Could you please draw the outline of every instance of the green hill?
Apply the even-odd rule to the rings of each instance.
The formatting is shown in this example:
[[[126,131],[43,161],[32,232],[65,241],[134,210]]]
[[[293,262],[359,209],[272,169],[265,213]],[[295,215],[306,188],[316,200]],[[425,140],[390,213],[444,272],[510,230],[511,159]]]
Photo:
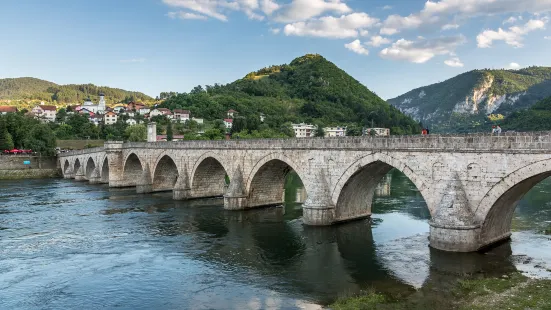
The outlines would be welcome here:
[[[162,107],[190,109],[194,116],[210,120],[223,118],[228,109],[238,110],[240,116],[249,117],[257,116],[261,113],[266,116],[266,123],[271,127],[276,127],[286,122],[306,122],[327,125],[344,125],[351,124],[389,127],[394,134],[419,133],[419,127],[416,122],[387,103],[359,82],[335,65],[319,55],[305,55],[294,60],[289,64],[272,66],[247,74],[244,78],[226,85],[200,86],[196,87],[189,93],[174,94],[163,103]]]
[[[501,123],[504,130],[527,131],[540,131],[551,130],[551,97],[548,97],[532,106],[531,108],[515,112],[509,116]]]
[[[529,67],[518,70],[475,70],[464,73],[443,82],[415,89],[398,97],[388,100],[388,102],[413,118],[433,128],[433,131],[452,132],[465,132],[483,130],[490,124],[489,115],[494,119],[509,115],[513,112],[528,108],[537,102],[551,95],[551,67]]]
[[[24,101],[31,100],[41,100],[51,102],[55,101],[60,104],[75,104],[80,103],[89,96],[94,98],[102,91],[105,95],[107,102],[114,103],[122,101],[126,98],[143,101],[154,99],[142,93],[107,87],[92,85],[94,84],[84,84],[78,85],[74,84],[68,85],[60,85],[47,81],[29,77],[23,77],[21,78],[12,78],[0,79],[0,100],[20,100]]]

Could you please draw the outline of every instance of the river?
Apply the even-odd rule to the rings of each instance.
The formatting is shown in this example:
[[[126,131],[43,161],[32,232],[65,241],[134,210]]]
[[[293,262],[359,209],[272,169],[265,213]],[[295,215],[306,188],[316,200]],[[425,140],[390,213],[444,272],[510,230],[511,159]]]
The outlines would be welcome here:
[[[224,211],[222,199],[177,202],[171,199],[171,192],[137,196],[133,189],[111,189],[104,185],[91,185],[68,180],[40,180],[0,181],[0,309],[91,309],[106,308],[129,309],[318,309],[339,297],[371,288],[381,291],[413,292],[431,288],[435,298],[447,299],[446,284],[455,281],[464,274],[480,273],[491,275],[517,270],[534,277],[551,277],[551,180],[538,184],[520,203],[513,218],[513,239],[485,253],[450,254],[428,248],[429,214],[426,205],[413,184],[395,169],[379,185],[374,203],[372,220],[362,220],[332,227],[306,227],[301,222],[301,206],[305,193],[297,176],[292,174],[287,181],[284,206],[244,211]]]

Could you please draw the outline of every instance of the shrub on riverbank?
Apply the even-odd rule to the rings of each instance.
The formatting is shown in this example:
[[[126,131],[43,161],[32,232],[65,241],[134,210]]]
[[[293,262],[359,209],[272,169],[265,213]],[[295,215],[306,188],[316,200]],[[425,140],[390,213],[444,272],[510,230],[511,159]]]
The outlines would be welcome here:
[[[370,291],[363,295],[340,299],[329,306],[332,310],[365,309],[456,309],[462,310],[473,309],[501,309],[522,310],[551,309],[551,280],[527,278],[519,273],[514,273],[498,278],[471,278],[458,281],[450,293],[454,296],[442,301],[435,297],[435,287],[423,288],[407,296],[402,297],[390,296],[378,292]]]

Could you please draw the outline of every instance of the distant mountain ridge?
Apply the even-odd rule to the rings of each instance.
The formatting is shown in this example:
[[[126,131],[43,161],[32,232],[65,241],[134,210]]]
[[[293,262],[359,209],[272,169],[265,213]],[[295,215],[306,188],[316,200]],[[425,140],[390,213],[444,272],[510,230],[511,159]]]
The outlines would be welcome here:
[[[551,67],[529,67],[518,70],[475,70],[464,73],[442,82],[418,88],[387,101],[408,115],[428,126],[443,132],[474,131],[486,121],[487,115],[496,114],[509,115],[513,112],[528,108],[543,99],[551,96]]]
[[[119,102],[130,97],[141,101],[154,99],[140,92],[130,91],[121,89],[102,86],[97,86],[93,84],[79,84],[59,85],[55,83],[31,77],[22,77],[20,78],[12,78],[0,79],[0,100],[34,100],[55,101],[58,103],[80,103],[89,97],[95,98],[101,92],[105,94],[106,100],[110,103]]]

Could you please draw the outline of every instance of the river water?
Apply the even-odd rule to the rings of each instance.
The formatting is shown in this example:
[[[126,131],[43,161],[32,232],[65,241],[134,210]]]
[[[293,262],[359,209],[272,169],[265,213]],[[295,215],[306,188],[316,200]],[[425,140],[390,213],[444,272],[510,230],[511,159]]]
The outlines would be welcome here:
[[[176,202],[171,199],[171,192],[137,196],[133,189],[110,189],[104,185],[91,185],[68,180],[44,180],[0,181],[0,309],[91,309],[106,308],[129,309],[318,309],[339,297],[370,289],[397,294],[413,294],[445,301],[449,296],[448,286],[466,274],[500,275],[517,269],[533,277],[550,277],[551,263],[551,183],[549,179],[536,186],[520,203],[513,221],[514,230],[512,240],[484,253],[454,254],[432,250],[428,246],[429,214],[423,199],[409,180],[397,171],[392,171],[379,185],[373,208],[373,219],[353,222],[333,227],[305,227],[301,221],[301,206],[305,193],[296,174],[288,177],[285,206],[245,211],[223,211],[223,200],[217,199]]]

